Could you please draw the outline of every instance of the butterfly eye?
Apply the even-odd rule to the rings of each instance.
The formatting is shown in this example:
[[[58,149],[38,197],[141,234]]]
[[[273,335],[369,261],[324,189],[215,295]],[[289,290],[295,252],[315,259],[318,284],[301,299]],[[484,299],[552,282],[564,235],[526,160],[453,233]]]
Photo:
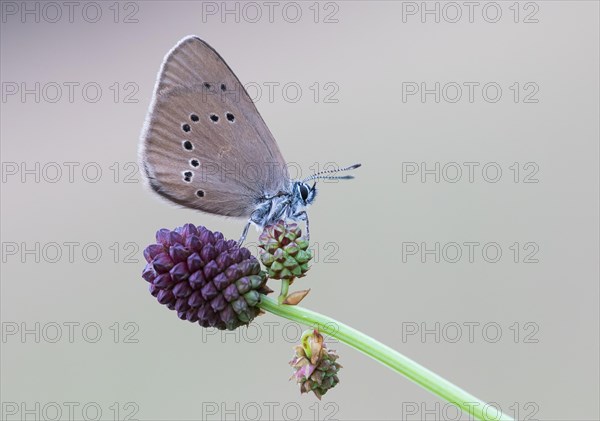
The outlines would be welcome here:
[[[309,193],[309,190],[307,186],[303,184],[300,184],[299,187],[300,193],[303,200],[304,201],[306,201],[308,197]]]

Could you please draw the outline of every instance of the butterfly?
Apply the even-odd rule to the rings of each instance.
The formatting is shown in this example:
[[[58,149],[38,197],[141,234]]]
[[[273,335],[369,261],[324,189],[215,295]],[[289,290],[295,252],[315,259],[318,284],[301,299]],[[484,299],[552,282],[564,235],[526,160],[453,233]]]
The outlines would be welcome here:
[[[188,36],[183,39],[166,55],[159,72],[152,99],[141,136],[140,155],[142,172],[148,184],[155,193],[179,205],[217,215],[248,218],[240,239],[240,245],[244,241],[251,223],[261,229],[281,219],[305,222],[308,238],[309,232],[307,208],[315,199],[317,193],[316,179],[351,179],[351,175],[334,175],[339,172],[358,168],[360,164],[319,172],[301,180],[291,180],[286,163],[275,140],[243,85],[219,54],[198,36]]]

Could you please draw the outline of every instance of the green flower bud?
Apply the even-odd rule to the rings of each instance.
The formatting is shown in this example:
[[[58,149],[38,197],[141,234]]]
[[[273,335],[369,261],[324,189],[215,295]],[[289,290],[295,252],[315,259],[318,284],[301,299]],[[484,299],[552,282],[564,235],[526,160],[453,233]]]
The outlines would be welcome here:
[[[336,362],[338,356],[334,350],[328,350],[325,345],[322,337],[316,329],[313,331],[308,331],[303,334],[301,345],[295,346],[295,357],[289,362],[294,370],[293,378],[300,384],[301,393],[307,393],[312,391],[319,399],[340,382],[337,373],[342,366]]]
[[[302,236],[301,228],[295,223],[290,223],[280,220],[274,224],[266,227],[259,238],[260,256],[261,261],[268,271],[268,276],[273,279],[286,279],[291,281],[297,278],[303,277],[309,268],[308,262],[312,259],[312,253],[308,248],[309,244]]]

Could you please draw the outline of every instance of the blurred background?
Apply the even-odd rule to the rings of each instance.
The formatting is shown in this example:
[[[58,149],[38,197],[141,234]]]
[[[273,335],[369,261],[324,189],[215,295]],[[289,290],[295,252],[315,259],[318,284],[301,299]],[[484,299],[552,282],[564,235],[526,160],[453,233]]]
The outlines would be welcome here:
[[[351,182],[321,182],[319,197],[311,208],[311,243],[316,255],[310,272],[292,288],[313,290],[302,305],[336,318],[384,342],[517,419],[599,420],[598,152],[599,130],[599,4],[591,1],[479,2],[208,2],[192,1],[22,2],[2,1],[1,45],[2,264],[1,275],[1,395],[3,419],[273,420],[470,419],[419,387],[341,343],[329,342],[340,353],[341,383],[321,400],[299,393],[287,364],[304,327],[268,314],[234,333],[208,330],[178,319],[176,314],[157,304],[140,275],[145,263],[141,252],[159,228],[174,228],[191,221],[237,239],[245,222],[169,206],[144,188],[137,167],[138,140],[161,61],[178,40],[191,33],[200,36],[221,54],[248,90],[298,178],[332,165],[363,164]],[[253,229],[247,242],[251,248],[258,235]]]

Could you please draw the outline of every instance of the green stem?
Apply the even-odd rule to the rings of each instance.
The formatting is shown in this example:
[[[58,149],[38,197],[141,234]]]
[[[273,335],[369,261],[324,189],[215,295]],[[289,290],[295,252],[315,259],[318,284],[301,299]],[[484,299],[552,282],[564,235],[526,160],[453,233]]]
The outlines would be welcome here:
[[[318,327],[319,331],[337,339],[349,345],[403,375],[429,391],[444,399],[480,420],[512,420],[512,418],[504,414],[492,406],[482,401],[400,353],[368,336],[346,325],[326,316],[298,306],[281,305],[269,297],[262,295],[259,307],[274,314],[310,327]]]
[[[278,303],[281,304],[284,302],[287,297],[289,288],[289,280],[285,279],[284,278],[281,282],[281,290],[280,294],[278,298]]]

